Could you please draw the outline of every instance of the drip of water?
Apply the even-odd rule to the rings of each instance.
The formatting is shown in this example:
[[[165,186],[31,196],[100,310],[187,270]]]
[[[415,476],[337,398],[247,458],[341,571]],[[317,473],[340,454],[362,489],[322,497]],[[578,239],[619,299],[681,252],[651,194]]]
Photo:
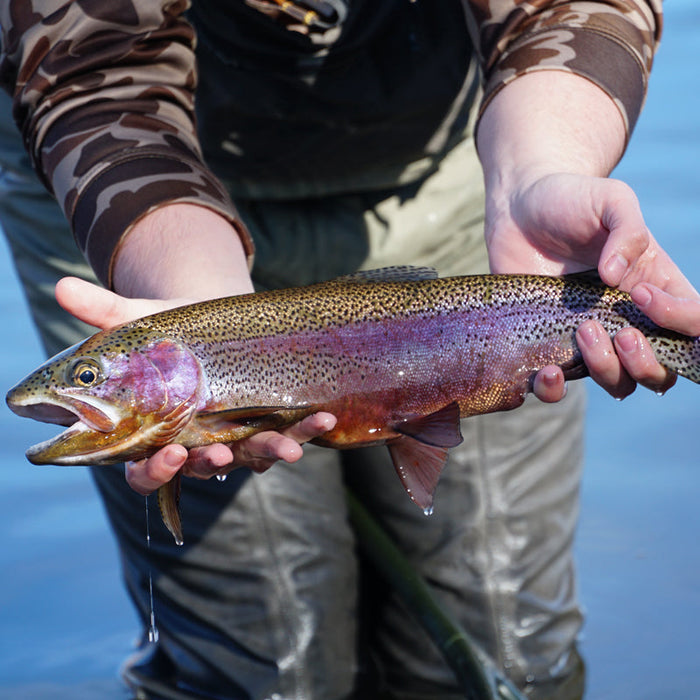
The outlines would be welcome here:
[[[428,506],[423,509],[423,512],[425,516],[429,516],[433,514],[435,508],[431,505],[432,506]]]
[[[145,496],[145,503],[146,538],[148,553],[149,564],[148,569],[149,591],[150,619],[150,624],[148,632],[148,638],[149,642],[154,643],[158,641],[159,635],[155,619],[153,588],[153,581],[152,572],[150,564],[150,555],[151,543],[149,517],[148,496]]]
[[[223,482],[226,480],[227,476],[227,474],[218,474],[217,473],[216,478],[219,482]]]

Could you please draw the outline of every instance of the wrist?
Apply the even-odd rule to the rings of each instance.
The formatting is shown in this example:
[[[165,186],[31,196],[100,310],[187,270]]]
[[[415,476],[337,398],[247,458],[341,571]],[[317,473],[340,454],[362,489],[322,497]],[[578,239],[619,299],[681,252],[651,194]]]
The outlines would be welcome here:
[[[583,77],[561,71],[547,70],[524,75],[504,87],[489,103],[480,119],[477,134],[477,145],[484,172],[487,206],[497,211],[503,210],[513,193],[525,191],[540,179],[553,174],[576,174],[603,177],[608,175],[621,157],[626,139],[625,127],[620,112],[607,94]]]

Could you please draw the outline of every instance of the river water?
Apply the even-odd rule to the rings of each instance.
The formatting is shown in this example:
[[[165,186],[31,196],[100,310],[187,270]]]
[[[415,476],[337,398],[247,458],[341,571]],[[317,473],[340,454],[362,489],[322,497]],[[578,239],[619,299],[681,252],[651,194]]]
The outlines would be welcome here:
[[[581,643],[587,666],[587,700],[653,700],[671,698],[700,698],[700,551],[696,540],[700,522],[700,479],[697,440],[700,430],[700,389],[682,379],[663,399],[642,390],[623,402],[615,402],[591,383],[586,473],[583,482],[582,513],[576,545],[581,596],[588,615]],[[0,431],[5,447],[0,455],[0,698],[35,700],[114,700],[128,697],[117,679],[117,669],[136,636],[136,621],[121,585],[117,557],[100,503],[84,468],[31,467],[22,456],[27,446],[56,432],[54,428],[15,418],[1,403]],[[639,197],[649,226],[696,285],[700,285],[700,75],[696,56],[700,41],[700,4],[693,0],[667,2],[664,40],[653,73],[647,105],[626,155],[615,174],[632,185]],[[41,360],[40,350],[4,249],[0,255],[0,309],[4,330],[0,358],[0,386],[3,392]]]

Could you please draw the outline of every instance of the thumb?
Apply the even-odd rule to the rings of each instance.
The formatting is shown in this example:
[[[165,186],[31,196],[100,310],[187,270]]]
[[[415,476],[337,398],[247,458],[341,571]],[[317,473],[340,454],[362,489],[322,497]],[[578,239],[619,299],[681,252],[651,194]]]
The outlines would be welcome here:
[[[109,328],[126,322],[164,309],[167,305],[162,301],[142,299],[129,299],[87,281],[73,277],[66,277],[58,281],[55,290],[56,299],[61,307],[80,320],[102,329]]]
[[[608,231],[607,239],[601,251],[599,262],[599,273],[602,280],[610,286],[618,287],[627,273],[645,253],[653,240],[647,227],[638,201],[632,189],[623,182],[614,180],[603,180],[601,183],[604,189],[601,199],[600,221],[603,228]]]

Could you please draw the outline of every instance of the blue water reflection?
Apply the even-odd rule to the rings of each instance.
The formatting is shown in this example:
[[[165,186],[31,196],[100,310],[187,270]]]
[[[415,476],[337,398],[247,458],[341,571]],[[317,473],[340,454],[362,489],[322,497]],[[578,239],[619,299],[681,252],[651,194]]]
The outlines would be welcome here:
[[[700,697],[697,631],[700,620],[700,552],[696,545],[700,480],[697,443],[700,394],[697,387],[680,379],[677,387],[662,399],[642,390],[620,404],[612,401],[596,388],[591,389],[587,461],[577,548],[581,596],[588,612],[582,648],[588,665],[588,698],[599,700],[650,699]],[[700,40],[700,5],[690,0],[665,3],[666,23],[662,46],[655,66],[648,101],[630,147],[615,175],[631,184],[639,196],[649,226],[696,285],[700,284],[700,122],[700,79],[696,56]]]
[[[582,647],[588,666],[588,697],[592,700],[638,700],[700,696],[697,630],[700,620],[700,555],[695,540],[699,525],[700,481],[697,444],[700,389],[683,380],[664,399],[642,391],[619,404],[595,388],[591,388],[587,467],[583,486],[582,515],[577,545],[581,595],[588,612]],[[0,698],[107,700],[126,697],[116,677],[116,668],[129,649],[136,630],[135,619],[121,585],[116,555],[100,505],[84,468],[31,467],[22,457],[25,448],[56,429],[17,419],[0,405],[0,431],[4,445],[0,465]],[[693,283],[700,284],[700,75],[695,58],[700,41],[700,6],[693,0],[677,0],[666,4],[666,31],[652,80],[648,102],[628,152],[616,175],[630,183],[638,193],[650,228],[685,269]],[[0,313],[4,329],[0,367],[0,387],[7,388],[42,359],[40,350],[4,251],[0,258]]]

